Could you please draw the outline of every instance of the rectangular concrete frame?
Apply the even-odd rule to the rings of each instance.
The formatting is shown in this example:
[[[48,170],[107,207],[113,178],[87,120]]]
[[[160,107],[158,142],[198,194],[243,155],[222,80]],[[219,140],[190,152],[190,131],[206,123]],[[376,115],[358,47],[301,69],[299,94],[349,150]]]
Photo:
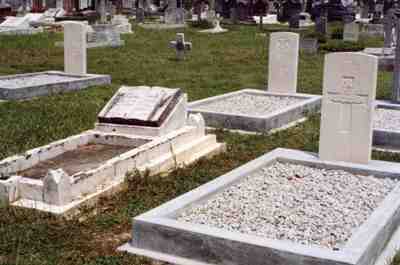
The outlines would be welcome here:
[[[205,135],[204,127],[186,126],[161,137],[154,138],[131,135],[105,133],[92,130],[54,142],[48,145],[29,150],[23,154],[10,157],[0,161],[0,175],[10,176],[5,180],[0,180],[0,205],[2,198],[8,198],[10,205],[37,209],[59,215],[73,215],[79,212],[79,208],[84,203],[86,205],[91,204],[91,200],[119,189],[124,182],[125,175],[136,170],[142,173],[147,172],[152,175],[162,172],[166,172],[177,167],[187,165],[203,157],[210,157],[225,150],[224,144],[217,143],[215,135]],[[73,201],[60,206],[46,203],[42,200],[46,191],[43,180],[27,178],[20,176],[15,173],[26,169],[46,160],[68,151],[73,150],[88,143],[94,143],[129,146],[135,143],[141,145],[108,160],[98,167],[85,171],[81,171],[70,176],[71,186],[71,193]]]
[[[387,149],[393,149],[397,150],[400,149],[400,127],[399,130],[393,130],[374,128],[373,135],[373,141],[374,147],[382,148]],[[377,100],[376,103],[376,108],[379,109],[391,109],[398,110],[400,113],[400,105],[398,104],[392,103],[389,101]]]
[[[367,165],[338,162],[321,161],[316,154],[294,150],[278,148],[206,184],[133,219],[133,240],[119,248],[118,250],[145,256],[175,264],[200,264],[205,265],[220,264],[233,265],[237,264],[266,265],[361,265],[383,264],[395,253],[391,248],[390,252],[385,246],[393,248],[393,244],[398,242],[389,241],[400,223],[400,184],[391,192],[365,222],[354,233],[342,250],[335,251],[317,246],[308,246],[286,241],[265,238],[239,233],[231,232],[216,228],[177,221],[176,217],[186,209],[205,202],[213,196],[241,180],[253,172],[276,161],[296,163],[330,169],[341,169],[360,174],[372,174],[378,177],[400,178],[400,164],[373,160]]]
[[[80,90],[91,86],[109,84],[111,83],[111,77],[108,75],[94,75],[96,74],[78,75],[68,74],[64,72],[56,71],[47,71],[41,72],[34,73],[0,76],[0,80],[22,78],[26,78],[26,77],[44,74],[51,75],[57,75],[69,77],[77,77],[82,79],[71,81],[59,82],[46,84],[37,86],[24,87],[13,89],[2,87],[0,87],[0,99],[7,100],[14,100],[29,99],[35,97],[66,92]]]
[[[264,132],[283,127],[300,119],[304,118],[307,111],[314,112],[319,111],[321,104],[321,96],[315,95],[296,93],[297,94],[271,92],[253,89],[245,89],[237,91],[189,103],[188,109],[189,113],[199,113],[203,115],[206,125],[211,127],[231,129],[258,132]],[[245,93],[263,96],[282,96],[302,98],[306,100],[267,114],[263,116],[241,115],[201,110],[197,107],[208,104],[212,102],[219,101],[235,96],[240,95]]]

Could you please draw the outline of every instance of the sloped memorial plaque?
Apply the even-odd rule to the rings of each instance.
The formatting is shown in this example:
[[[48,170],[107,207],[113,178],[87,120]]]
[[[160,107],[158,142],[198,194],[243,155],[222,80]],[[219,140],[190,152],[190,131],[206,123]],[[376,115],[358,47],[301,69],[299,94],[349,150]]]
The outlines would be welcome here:
[[[164,88],[158,89],[151,89],[144,87],[143,88],[131,89],[122,88],[112,100],[109,106],[107,106],[104,112],[100,113],[98,118],[99,122],[121,124],[145,126],[155,127],[159,127],[168,116],[176,105],[182,94],[181,89],[168,89]]]

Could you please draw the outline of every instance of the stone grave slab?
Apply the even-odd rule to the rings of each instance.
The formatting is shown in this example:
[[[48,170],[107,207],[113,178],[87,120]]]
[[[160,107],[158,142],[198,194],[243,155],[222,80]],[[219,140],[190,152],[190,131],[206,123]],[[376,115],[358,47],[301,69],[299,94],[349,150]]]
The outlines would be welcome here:
[[[191,264],[214,265],[218,264],[287,265],[342,265],[379,264],[394,256],[391,252],[387,253],[385,246],[399,244],[399,237],[391,237],[397,230],[400,223],[400,203],[399,164],[379,161],[372,161],[367,165],[321,160],[317,154],[278,148],[220,177],[133,219],[132,240],[119,248],[119,250],[175,264]],[[329,196],[321,206],[321,201],[313,199],[312,193],[319,198]],[[364,184],[375,194],[372,198],[368,191],[361,191]],[[353,207],[352,204],[365,205],[368,200],[368,206]]]
[[[384,37],[384,28],[383,24],[362,23],[361,23],[360,24],[360,36],[375,37]]]
[[[373,143],[375,148],[393,151],[397,151],[400,150],[400,105],[389,102],[391,101],[376,100],[376,106],[374,116],[374,122]]]
[[[40,28],[36,28],[30,27],[30,22],[34,21],[34,20],[39,17],[35,15],[37,14],[29,14],[23,17],[7,17],[7,18],[4,22],[0,23],[0,35],[30,35],[38,33],[43,32],[43,28],[39,27]]]
[[[17,28],[29,28],[29,17],[23,16],[25,17],[7,17],[5,21],[1,23],[0,22],[0,27]]]
[[[91,205],[97,201],[99,197],[118,191],[124,182],[127,172],[137,172],[155,174],[168,171],[172,169],[192,163],[200,158],[214,155],[224,150],[224,144],[218,143],[215,135],[206,135],[204,121],[201,115],[186,115],[186,95],[182,94],[180,89],[173,89],[157,87],[140,87],[136,88],[122,87],[99,114],[99,121],[94,129],[33,149],[21,154],[10,157],[0,161],[0,205],[8,205],[35,209],[65,216],[78,214],[81,205]],[[162,123],[159,127],[155,128],[158,122]]]
[[[217,96],[189,103],[189,112],[202,114],[208,127],[222,128],[263,133],[291,125],[301,120],[304,120],[306,112],[314,112],[319,110],[321,102],[321,97],[316,95],[303,94],[299,93],[295,94],[289,93],[275,93],[252,89],[245,89]]]
[[[68,74],[63,72],[55,71],[48,71],[44,72],[33,73],[4,76],[0,76],[0,99],[7,100],[19,100],[59,93],[80,90],[90,86],[109,84],[111,83],[111,78],[107,75],[95,75],[91,74],[81,75]]]
[[[268,91],[272,92],[291,93],[296,93],[297,87],[297,74],[299,50],[299,34],[288,32],[277,32],[271,34],[269,47],[268,68]]]
[[[379,70],[388,71],[393,71],[394,67],[395,56],[394,52],[394,48],[364,48],[363,53],[371,55],[378,57],[378,66]]]

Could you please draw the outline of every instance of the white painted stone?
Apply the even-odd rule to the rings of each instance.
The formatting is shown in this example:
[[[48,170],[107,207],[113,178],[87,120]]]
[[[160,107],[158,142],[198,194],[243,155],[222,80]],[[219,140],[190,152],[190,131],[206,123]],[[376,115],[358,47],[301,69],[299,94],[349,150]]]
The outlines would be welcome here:
[[[359,24],[355,22],[351,22],[353,23],[346,23],[344,26],[343,36],[343,40],[346,41],[357,42],[359,39]]]
[[[188,124],[189,126],[193,126],[201,128],[205,128],[205,122],[203,116],[200,114],[189,114],[188,119]]]
[[[268,85],[268,92],[291,93],[296,93],[297,87],[297,71],[298,65],[299,43],[299,34],[286,32],[271,33],[269,52]]]
[[[64,26],[64,69],[66,73],[82,75],[87,74],[87,54],[86,47],[87,43],[86,38],[87,27],[85,24],[78,22],[68,22],[63,24]]]
[[[7,17],[5,21],[0,24],[0,27],[20,28],[29,28],[29,17],[15,17],[9,16],[11,17]]]
[[[19,176],[13,176],[6,180],[0,180],[0,207],[3,205],[7,205],[17,200],[19,195],[18,194],[18,183],[21,177]]]
[[[58,205],[58,206],[67,204],[72,201],[71,190],[71,184],[70,177],[61,169],[56,170],[50,170],[46,176],[43,180],[43,201],[49,204]]]
[[[326,55],[325,60],[323,91],[322,112],[320,138],[319,153],[321,159],[326,160],[341,161],[357,163],[369,163],[371,155],[373,114],[377,79],[377,57],[360,53],[334,53]]]

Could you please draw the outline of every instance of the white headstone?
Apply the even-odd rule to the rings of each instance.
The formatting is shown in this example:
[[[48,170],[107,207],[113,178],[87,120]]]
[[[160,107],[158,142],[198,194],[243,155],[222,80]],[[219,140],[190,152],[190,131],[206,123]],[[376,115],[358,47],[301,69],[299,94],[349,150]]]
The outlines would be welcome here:
[[[79,22],[65,22],[64,25],[64,69],[66,73],[73,74],[83,75],[87,73],[87,53],[86,49],[87,43],[86,37],[87,29],[87,25]]]
[[[269,48],[269,57],[268,80],[268,91],[272,92],[291,93],[296,93],[297,85],[297,70],[298,66],[299,44],[299,34],[286,32],[271,33]]]
[[[345,23],[343,33],[343,39],[344,41],[348,41],[357,42],[359,39],[359,24],[355,22],[351,22],[353,23]]]
[[[326,55],[325,60],[323,90],[322,111],[319,150],[320,158],[324,160],[352,162],[355,163],[368,163],[371,156],[373,112],[376,89],[378,62],[377,57],[360,53],[334,53]]]

